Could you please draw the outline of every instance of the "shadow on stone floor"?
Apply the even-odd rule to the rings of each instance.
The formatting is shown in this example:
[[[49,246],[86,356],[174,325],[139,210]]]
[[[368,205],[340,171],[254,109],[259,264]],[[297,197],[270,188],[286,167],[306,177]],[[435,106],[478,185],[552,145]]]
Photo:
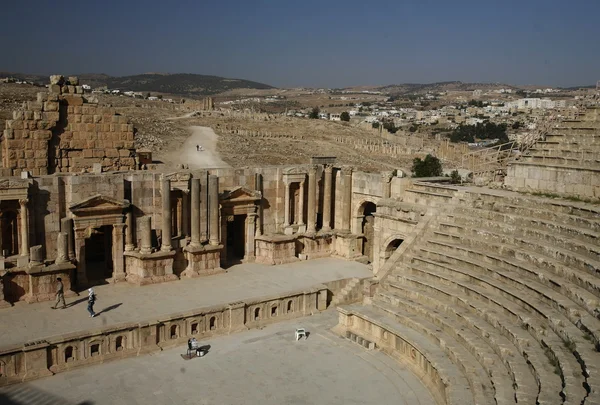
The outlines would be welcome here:
[[[123,303],[119,303],[107,307],[103,309],[95,315],[97,316],[104,313],[108,312],[121,306],[122,304]]]
[[[94,405],[94,402],[90,401],[76,402],[67,400],[63,398],[33,387],[27,384],[19,384],[16,385],[0,389],[0,405]]]

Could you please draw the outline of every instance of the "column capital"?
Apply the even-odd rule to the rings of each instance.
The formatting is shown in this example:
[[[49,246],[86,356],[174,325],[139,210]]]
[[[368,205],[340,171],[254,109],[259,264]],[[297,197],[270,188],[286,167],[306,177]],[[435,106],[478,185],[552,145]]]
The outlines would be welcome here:
[[[127,225],[124,223],[115,223],[114,225],[113,223],[113,228],[118,229],[122,229]]]
[[[25,206],[29,201],[29,199],[25,198],[23,199],[19,199],[19,203],[21,206]]]
[[[324,164],[323,166],[326,173],[332,173],[333,169],[333,165],[328,164]]]
[[[381,176],[384,182],[388,182],[389,183],[395,175],[394,171],[383,171],[382,173],[381,171]]]
[[[318,166],[316,165],[310,165],[308,169],[309,176],[311,174],[316,174],[317,170],[318,170]]]
[[[351,166],[342,166],[341,171],[342,175],[351,175],[354,170],[355,169]]]

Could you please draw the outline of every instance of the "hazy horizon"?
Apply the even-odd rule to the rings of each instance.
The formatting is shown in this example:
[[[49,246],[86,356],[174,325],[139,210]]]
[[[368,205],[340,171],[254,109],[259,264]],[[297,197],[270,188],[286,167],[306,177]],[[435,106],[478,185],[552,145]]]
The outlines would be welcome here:
[[[114,76],[125,76],[149,72],[192,73],[250,80],[283,88],[298,87],[337,88],[357,86],[380,86],[405,83],[466,82],[569,87],[594,85],[600,78],[600,47],[596,39],[600,36],[600,2],[577,0],[568,3],[558,0],[521,2],[513,0],[494,5],[470,0],[464,0],[457,4],[436,0],[380,2],[332,1],[324,4],[310,0],[298,5],[232,1],[204,4],[188,0],[171,4],[150,0],[146,1],[88,3],[65,1],[59,5],[40,1],[5,4],[0,20],[0,32],[5,44],[0,70],[31,74],[79,74],[100,72]]]

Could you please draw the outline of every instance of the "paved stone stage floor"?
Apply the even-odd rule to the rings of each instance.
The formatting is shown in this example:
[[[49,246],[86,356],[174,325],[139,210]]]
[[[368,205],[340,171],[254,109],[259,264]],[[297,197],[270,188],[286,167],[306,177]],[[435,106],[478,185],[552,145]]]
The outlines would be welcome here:
[[[263,328],[202,341],[211,346],[209,353],[204,357],[186,361],[179,355],[185,352],[185,347],[174,348],[149,355],[115,361],[74,370],[28,383],[0,388],[0,403],[10,405],[161,405],[165,404],[192,405],[282,405],[333,404],[356,405],[372,404],[381,405],[431,405],[435,402],[418,378],[402,365],[377,350],[369,351],[353,342],[333,334],[330,330],[337,322],[337,311],[333,308],[316,315],[269,325]],[[310,334],[307,340],[294,341],[294,329],[299,326],[305,327]]]
[[[252,263],[236,265],[228,268],[227,273],[150,285],[140,287],[123,283],[94,286],[98,299],[94,308],[98,316],[90,319],[87,309],[87,291],[82,292],[79,297],[67,299],[67,309],[51,310],[54,301],[30,304],[19,302],[13,307],[0,310],[0,347],[88,329],[100,326],[108,326],[124,322],[131,322],[155,319],[161,316],[198,308],[235,302],[307,288],[328,281],[354,277],[369,277],[373,273],[364,265],[356,262],[332,258],[325,258],[274,266],[270,266]]]

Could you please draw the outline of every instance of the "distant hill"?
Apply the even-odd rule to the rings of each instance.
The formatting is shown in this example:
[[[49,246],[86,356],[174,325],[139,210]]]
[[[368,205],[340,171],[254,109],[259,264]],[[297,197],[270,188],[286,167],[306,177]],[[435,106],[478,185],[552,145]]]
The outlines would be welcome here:
[[[518,89],[518,87],[510,85],[498,83],[465,83],[458,81],[451,81],[447,82],[439,82],[427,84],[420,84],[410,83],[390,85],[376,88],[376,90],[388,94],[406,94],[425,93],[429,91],[433,92],[452,91],[472,91],[477,89],[490,90],[504,88]]]
[[[194,74],[173,74],[150,73],[137,75],[120,77],[114,77],[104,74],[76,74],[80,79],[81,84],[89,84],[92,88],[106,86],[110,89],[116,89],[140,92],[156,92],[180,95],[194,96],[211,95],[234,89],[270,89],[275,87],[266,84],[240,79],[233,79],[214,76]],[[50,76],[33,75],[5,72],[0,72],[0,77],[13,77],[42,84],[48,84]]]

